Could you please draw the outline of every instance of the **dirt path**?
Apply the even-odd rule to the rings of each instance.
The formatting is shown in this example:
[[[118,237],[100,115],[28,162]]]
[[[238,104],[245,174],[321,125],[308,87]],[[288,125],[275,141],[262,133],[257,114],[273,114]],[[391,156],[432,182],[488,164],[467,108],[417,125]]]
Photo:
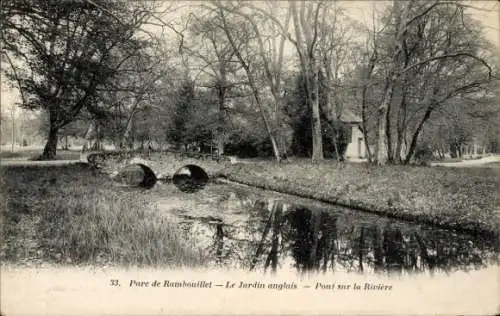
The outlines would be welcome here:
[[[466,160],[458,162],[448,162],[432,163],[431,166],[435,166],[456,167],[470,167],[483,166],[486,164],[496,162],[500,162],[500,155],[492,155],[494,156],[490,156],[479,159]]]

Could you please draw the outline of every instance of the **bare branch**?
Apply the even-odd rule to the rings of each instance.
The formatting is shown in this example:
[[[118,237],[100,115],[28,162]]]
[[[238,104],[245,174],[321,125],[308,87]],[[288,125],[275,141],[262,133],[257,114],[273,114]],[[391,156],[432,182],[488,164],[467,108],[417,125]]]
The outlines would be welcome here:
[[[484,65],[488,70],[488,77],[490,78],[494,77],[492,73],[492,67],[483,59],[472,54],[464,52],[459,53],[443,54],[444,55],[430,57],[419,62],[411,65],[403,69],[400,73],[404,73],[415,68],[420,66],[431,62],[431,61],[443,59],[452,58],[463,56],[472,58],[478,61]]]

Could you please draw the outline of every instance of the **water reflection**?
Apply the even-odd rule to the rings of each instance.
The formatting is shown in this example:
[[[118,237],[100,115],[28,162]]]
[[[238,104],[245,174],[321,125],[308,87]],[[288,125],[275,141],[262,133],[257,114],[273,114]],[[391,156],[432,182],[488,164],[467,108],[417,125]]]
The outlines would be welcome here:
[[[343,212],[321,210],[273,201],[258,201],[247,203],[248,220],[229,225],[218,219],[186,218],[181,224],[204,245],[212,265],[246,269],[250,270],[275,272],[281,269],[294,269],[300,272],[319,271],[324,273],[338,271],[372,273],[395,273],[450,272],[456,270],[468,270],[486,266],[498,261],[498,250],[494,241],[444,230],[373,217],[364,217],[355,212]]]

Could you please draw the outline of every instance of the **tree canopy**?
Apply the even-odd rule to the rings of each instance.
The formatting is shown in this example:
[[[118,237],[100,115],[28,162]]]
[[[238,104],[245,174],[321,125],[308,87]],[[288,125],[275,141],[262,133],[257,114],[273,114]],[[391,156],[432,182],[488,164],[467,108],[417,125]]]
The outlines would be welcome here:
[[[148,42],[138,39],[135,35],[147,15],[130,2],[98,1],[94,2],[82,1],[2,1],[2,41],[3,45],[2,58],[8,61],[11,67],[7,72],[8,77],[17,83],[22,97],[22,107],[30,109],[43,109],[48,112],[50,125],[47,144],[42,155],[47,158],[54,157],[57,143],[57,134],[60,129],[77,119],[83,110],[98,116],[104,113],[101,103],[102,99],[98,92],[100,88],[107,86],[120,70],[121,66],[130,58],[139,54],[146,46]]]
[[[18,88],[22,97],[22,108],[44,110],[48,122],[45,158],[54,158],[59,134],[87,125],[86,136],[112,141],[117,148],[133,147],[137,141],[184,145],[193,142],[215,145],[220,153],[257,152],[273,155],[280,162],[290,154],[306,156],[317,162],[325,158],[344,159],[352,127],[342,122],[341,114],[346,110],[360,116],[367,158],[381,165],[388,163],[411,163],[424,151],[442,158],[446,152],[460,156],[462,147],[473,141],[492,151],[499,142],[495,122],[499,117],[496,48],[484,37],[484,27],[470,15],[473,5],[465,1],[424,0],[394,1],[365,9],[373,15],[369,24],[352,19],[343,1],[318,1],[290,2],[214,1],[175,3],[168,2],[92,0],[70,1],[4,0],[1,9],[2,37],[2,69],[12,85]]]

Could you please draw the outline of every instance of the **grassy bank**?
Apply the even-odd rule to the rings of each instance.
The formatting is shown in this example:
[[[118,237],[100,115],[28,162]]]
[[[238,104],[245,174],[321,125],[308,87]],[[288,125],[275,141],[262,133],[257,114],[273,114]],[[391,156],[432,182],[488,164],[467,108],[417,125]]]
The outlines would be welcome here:
[[[238,164],[230,166],[219,172],[219,176],[241,183],[318,200],[407,220],[413,220],[437,226],[498,237],[500,230],[500,200],[498,196],[500,168],[461,168],[398,166],[379,167],[366,164],[338,164],[330,162],[315,165],[305,162],[278,165],[273,162],[263,162],[258,164]]]
[[[83,163],[69,166],[45,167],[36,166],[26,167],[0,167],[0,195],[1,201],[0,220],[2,228],[0,239],[3,241],[0,252],[1,262],[19,263],[92,264],[131,266],[194,267],[201,264],[200,253],[183,234],[157,214],[145,195],[135,190],[117,189],[107,177],[100,175]]]

